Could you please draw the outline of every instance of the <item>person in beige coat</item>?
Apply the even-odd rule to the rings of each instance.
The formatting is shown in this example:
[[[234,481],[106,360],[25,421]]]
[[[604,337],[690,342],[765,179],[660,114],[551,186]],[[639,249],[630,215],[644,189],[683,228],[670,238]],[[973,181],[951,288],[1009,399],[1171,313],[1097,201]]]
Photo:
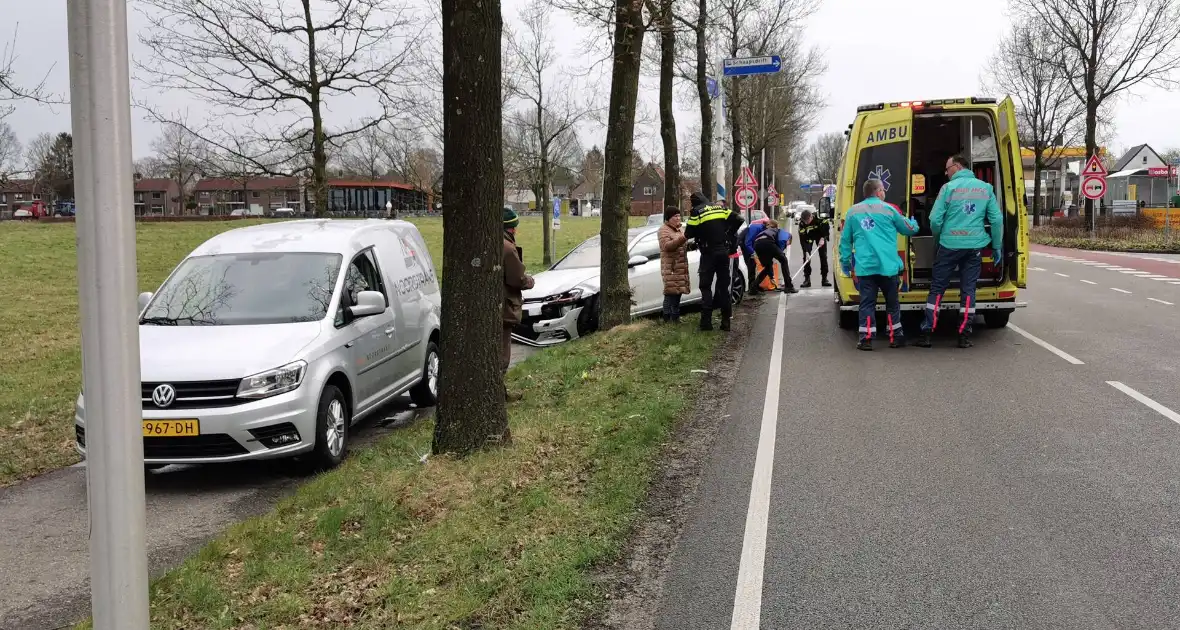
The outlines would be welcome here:
[[[667,207],[664,214],[665,222],[658,230],[658,239],[660,250],[661,270],[664,292],[662,319],[666,322],[680,323],[680,304],[682,296],[691,293],[689,266],[687,255],[687,238],[682,228],[680,210],[674,207]]]

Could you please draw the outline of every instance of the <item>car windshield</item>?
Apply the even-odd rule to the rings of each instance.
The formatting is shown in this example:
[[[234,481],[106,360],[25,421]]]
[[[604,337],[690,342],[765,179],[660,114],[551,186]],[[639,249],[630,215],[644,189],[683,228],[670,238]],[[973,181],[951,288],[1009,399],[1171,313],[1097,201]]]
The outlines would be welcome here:
[[[186,259],[155,296],[139,322],[149,325],[200,326],[259,325],[318,321],[326,316],[342,261],[341,255],[325,253],[252,253],[200,256]]]
[[[580,244],[554,266],[553,270],[598,267],[601,261],[601,236],[594,236]]]
[[[648,226],[659,225],[664,222],[663,215],[661,214],[653,214],[648,216],[647,223]]]

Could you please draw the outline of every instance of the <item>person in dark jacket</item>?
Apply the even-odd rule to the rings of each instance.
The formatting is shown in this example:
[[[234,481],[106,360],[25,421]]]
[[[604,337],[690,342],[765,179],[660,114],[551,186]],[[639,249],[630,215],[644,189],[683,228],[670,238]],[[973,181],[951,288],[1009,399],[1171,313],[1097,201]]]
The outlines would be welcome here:
[[[820,259],[821,283],[824,288],[832,286],[828,279],[829,268],[827,243],[830,238],[829,222],[817,220],[811,210],[804,210],[801,216],[798,230],[801,244],[806,262],[803,269],[804,278],[801,288],[808,288],[812,286],[810,278],[812,269],[811,261],[806,258],[811,255],[814,248],[818,248],[817,254]]]
[[[514,327],[521,323],[523,314],[523,302],[522,291],[534,287],[534,280],[526,271],[515,243],[515,235],[519,222],[518,214],[510,208],[506,207],[503,212],[503,227],[504,231],[502,264],[504,272],[504,298],[502,310],[502,372],[507,373],[511,359],[511,338]],[[508,394],[505,386],[506,400],[514,400]]]
[[[790,273],[787,258],[783,250],[790,242],[790,234],[785,230],[780,229],[776,221],[770,220],[756,233],[752,235],[751,244],[762,266],[762,270],[756,278],[754,283],[756,290],[764,278],[770,277],[773,281],[774,262],[778,262],[782,271],[784,279],[782,291],[788,293],[795,293],[799,291],[794,287]]]
[[[701,254],[699,271],[702,302],[700,330],[707,331],[712,330],[712,312],[716,309],[721,311],[720,329],[727,332],[731,327],[732,306],[730,296],[730,250],[736,247],[736,233],[742,224],[741,216],[726,208],[710,205],[704,194],[698,191],[691,195],[692,208],[685,232],[687,237],[694,240]]]
[[[755,253],[752,246],[752,240],[749,236],[751,231],[757,226],[757,230],[761,230],[770,219],[764,218],[756,220],[751,224],[743,226],[737,234],[737,241],[740,247],[747,271],[749,287],[747,292],[752,293],[756,293],[756,286],[754,280],[755,268]]]

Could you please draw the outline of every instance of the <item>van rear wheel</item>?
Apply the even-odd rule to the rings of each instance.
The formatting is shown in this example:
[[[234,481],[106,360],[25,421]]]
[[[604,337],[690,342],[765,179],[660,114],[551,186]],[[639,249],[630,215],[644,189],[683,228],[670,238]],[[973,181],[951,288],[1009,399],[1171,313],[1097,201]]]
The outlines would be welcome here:
[[[846,330],[851,330],[858,327],[858,315],[857,311],[848,311],[838,310],[839,328]]]
[[[983,314],[985,325],[989,328],[994,329],[1005,328],[1008,324],[1011,311],[990,311]]]
[[[412,402],[419,408],[431,407],[437,404],[440,367],[440,352],[435,342],[429,341],[424,361],[423,374],[421,381],[411,389],[410,393]]]

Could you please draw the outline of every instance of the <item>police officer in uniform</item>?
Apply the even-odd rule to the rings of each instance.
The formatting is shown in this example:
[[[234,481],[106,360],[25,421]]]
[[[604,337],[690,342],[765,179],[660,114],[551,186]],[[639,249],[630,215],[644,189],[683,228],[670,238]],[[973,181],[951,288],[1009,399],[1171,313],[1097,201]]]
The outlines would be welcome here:
[[[803,210],[798,229],[804,256],[807,261],[803,270],[804,278],[801,288],[811,288],[811,261],[807,257],[811,255],[813,248],[819,247],[817,254],[820,259],[821,285],[829,288],[831,284],[828,279],[829,267],[827,245],[830,235],[828,222],[816,219],[811,210]]]
[[[736,245],[736,233],[742,224],[742,217],[727,208],[708,205],[708,199],[699,191],[691,195],[692,208],[687,224],[685,234],[690,239],[694,239],[701,255],[699,268],[702,303],[700,331],[712,331],[712,312],[715,308],[721,311],[720,330],[730,331],[732,311],[730,292],[731,279],[730,270],[730,252]]]

